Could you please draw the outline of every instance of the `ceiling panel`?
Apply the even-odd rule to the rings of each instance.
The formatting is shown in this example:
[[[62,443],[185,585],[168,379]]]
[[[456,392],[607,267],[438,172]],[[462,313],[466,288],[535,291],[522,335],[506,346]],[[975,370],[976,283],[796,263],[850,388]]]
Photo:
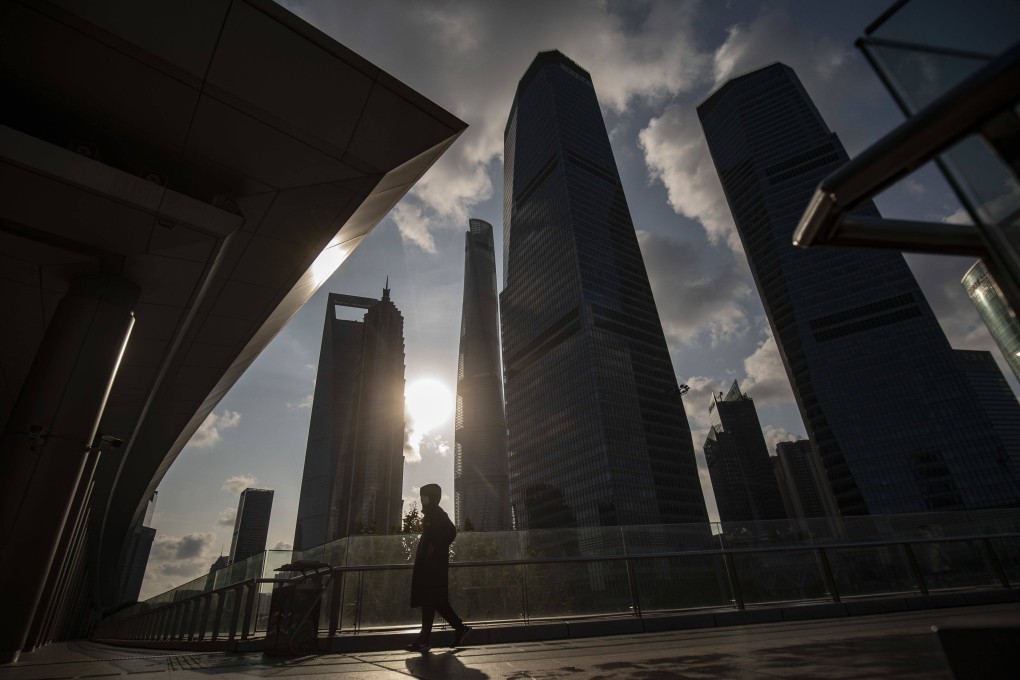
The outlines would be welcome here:
[[[208,75],[210,83],[264,111],[313,135],[342,152],[347,147],[372,85],[373,80],[246,3],[237,2],[232,6]]]

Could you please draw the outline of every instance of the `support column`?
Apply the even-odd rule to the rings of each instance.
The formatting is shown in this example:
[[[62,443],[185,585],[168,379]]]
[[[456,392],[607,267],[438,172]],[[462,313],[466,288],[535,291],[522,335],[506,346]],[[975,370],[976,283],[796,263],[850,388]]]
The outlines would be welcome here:
[[[55,553],[79,484],[88,484],[82,473],[134,321],[133,310],[140,291],[136,285],[111,275],[93,274],[76,278],[56,308],[0,440],[0,582],[17,585],[4,590],[4,615],[0,617],[0,663],[16,662],[24,644],[52,564],[65,558]]]

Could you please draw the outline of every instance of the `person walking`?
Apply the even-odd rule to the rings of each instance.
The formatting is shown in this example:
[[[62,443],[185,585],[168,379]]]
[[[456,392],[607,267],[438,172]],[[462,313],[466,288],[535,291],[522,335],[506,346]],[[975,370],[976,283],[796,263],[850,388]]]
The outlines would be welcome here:
[[[410,606],[422,608],[422,627],[418,638],[405,649],[409,651],[425,653],[431,648],[430,637],[436,611],[441,615],[455,628],[454,647],[459,646],[471,631],[449,604],[448,578],[449,548],[456,535],[456,529],[447,514],[439,505],[441,487],[435,483],[421,487],[422,531],[416,552],[412,576]]]

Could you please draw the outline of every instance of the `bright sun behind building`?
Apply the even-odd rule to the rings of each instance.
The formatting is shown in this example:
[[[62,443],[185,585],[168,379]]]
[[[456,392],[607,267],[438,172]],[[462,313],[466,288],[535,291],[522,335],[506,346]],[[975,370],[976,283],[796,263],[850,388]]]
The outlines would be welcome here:
[[[453,398],[451,392],[438,380],[427,378],[416,381],[407,387],[405,393],[405,401],[408,412],[411,418],[414,431],[419,436],[445,423],[452,413],[453,407]]]

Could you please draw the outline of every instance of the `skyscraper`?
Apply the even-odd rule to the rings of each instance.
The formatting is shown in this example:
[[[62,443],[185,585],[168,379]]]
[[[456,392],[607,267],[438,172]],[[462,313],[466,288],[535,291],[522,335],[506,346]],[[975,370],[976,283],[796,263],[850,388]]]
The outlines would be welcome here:
[[[713,395],[709,409],[711,426],[704,445],[704,450],[720,517],[722,522],[770,520],[786,518],[775,475],[753,400],[741,392],[735,380],[727,394]]]
[[[493,227],[485,221],[471,218],[465,238],[465,269],[456,402],[454,479],[456,523],[459,529],[471,528],[482,531],[494,531],[510,529],[506,436],[500,365],[499,331]]]
[[[356,533],[382,533],[401,525],[404,424],[404,364],[403,317],[391,301],[388,285],[381,300],[340,294],[329,294],[317,372],[293,549],[302,550]],[[367,310],[362,321],[339,319],[336,310],[341,307]]]
[[[809,440],[778,442],[776,449],[776,455],[773,460],[781,497],[789,519],[796,519],[837,516],[839,512],[832,495],[827,476],[812,448]]]
[[[689,426],[590,73],[556,50],[539,53],[519,82],[504,135],[504,288],[500,296],[511,500],[516,527],[585,526],[707,521],[707,514],[699,482]]]
[[[1020,380],[1020,321],[1010,308],[997,284],[982,261],[978,260],[965,274],[961,283],[975,306],[982,320],[1004,356],[1015,376]]]
[[[841,143],[825,124],[793,71],[777,63],[730,80],[697,107],[705,135],[808,433],[826,469],[842,514],[883,514],[1009,505],[1020,502],[1020,486],[998,454],[1000,445],[933,314],[901,254],[892,252],[796,249],[791,243],[793,231],[818,182],[849,159]],[[854,210],[855,214],[878,217],[877,209],[869,201]]]
[[[964,373],[973,387],[979,405],[989,417],[993,431],[997,434],[1002,445],[1004,454],[1011,460],[1014,473],[1020,476],[1020,404],[991,353],[986,351],[953,350]]]
[[[239,562],[265,551],[274,494],[273,490],[265,489],[247,488],[241,493],[235,520],[230,552],[230,563]]]

